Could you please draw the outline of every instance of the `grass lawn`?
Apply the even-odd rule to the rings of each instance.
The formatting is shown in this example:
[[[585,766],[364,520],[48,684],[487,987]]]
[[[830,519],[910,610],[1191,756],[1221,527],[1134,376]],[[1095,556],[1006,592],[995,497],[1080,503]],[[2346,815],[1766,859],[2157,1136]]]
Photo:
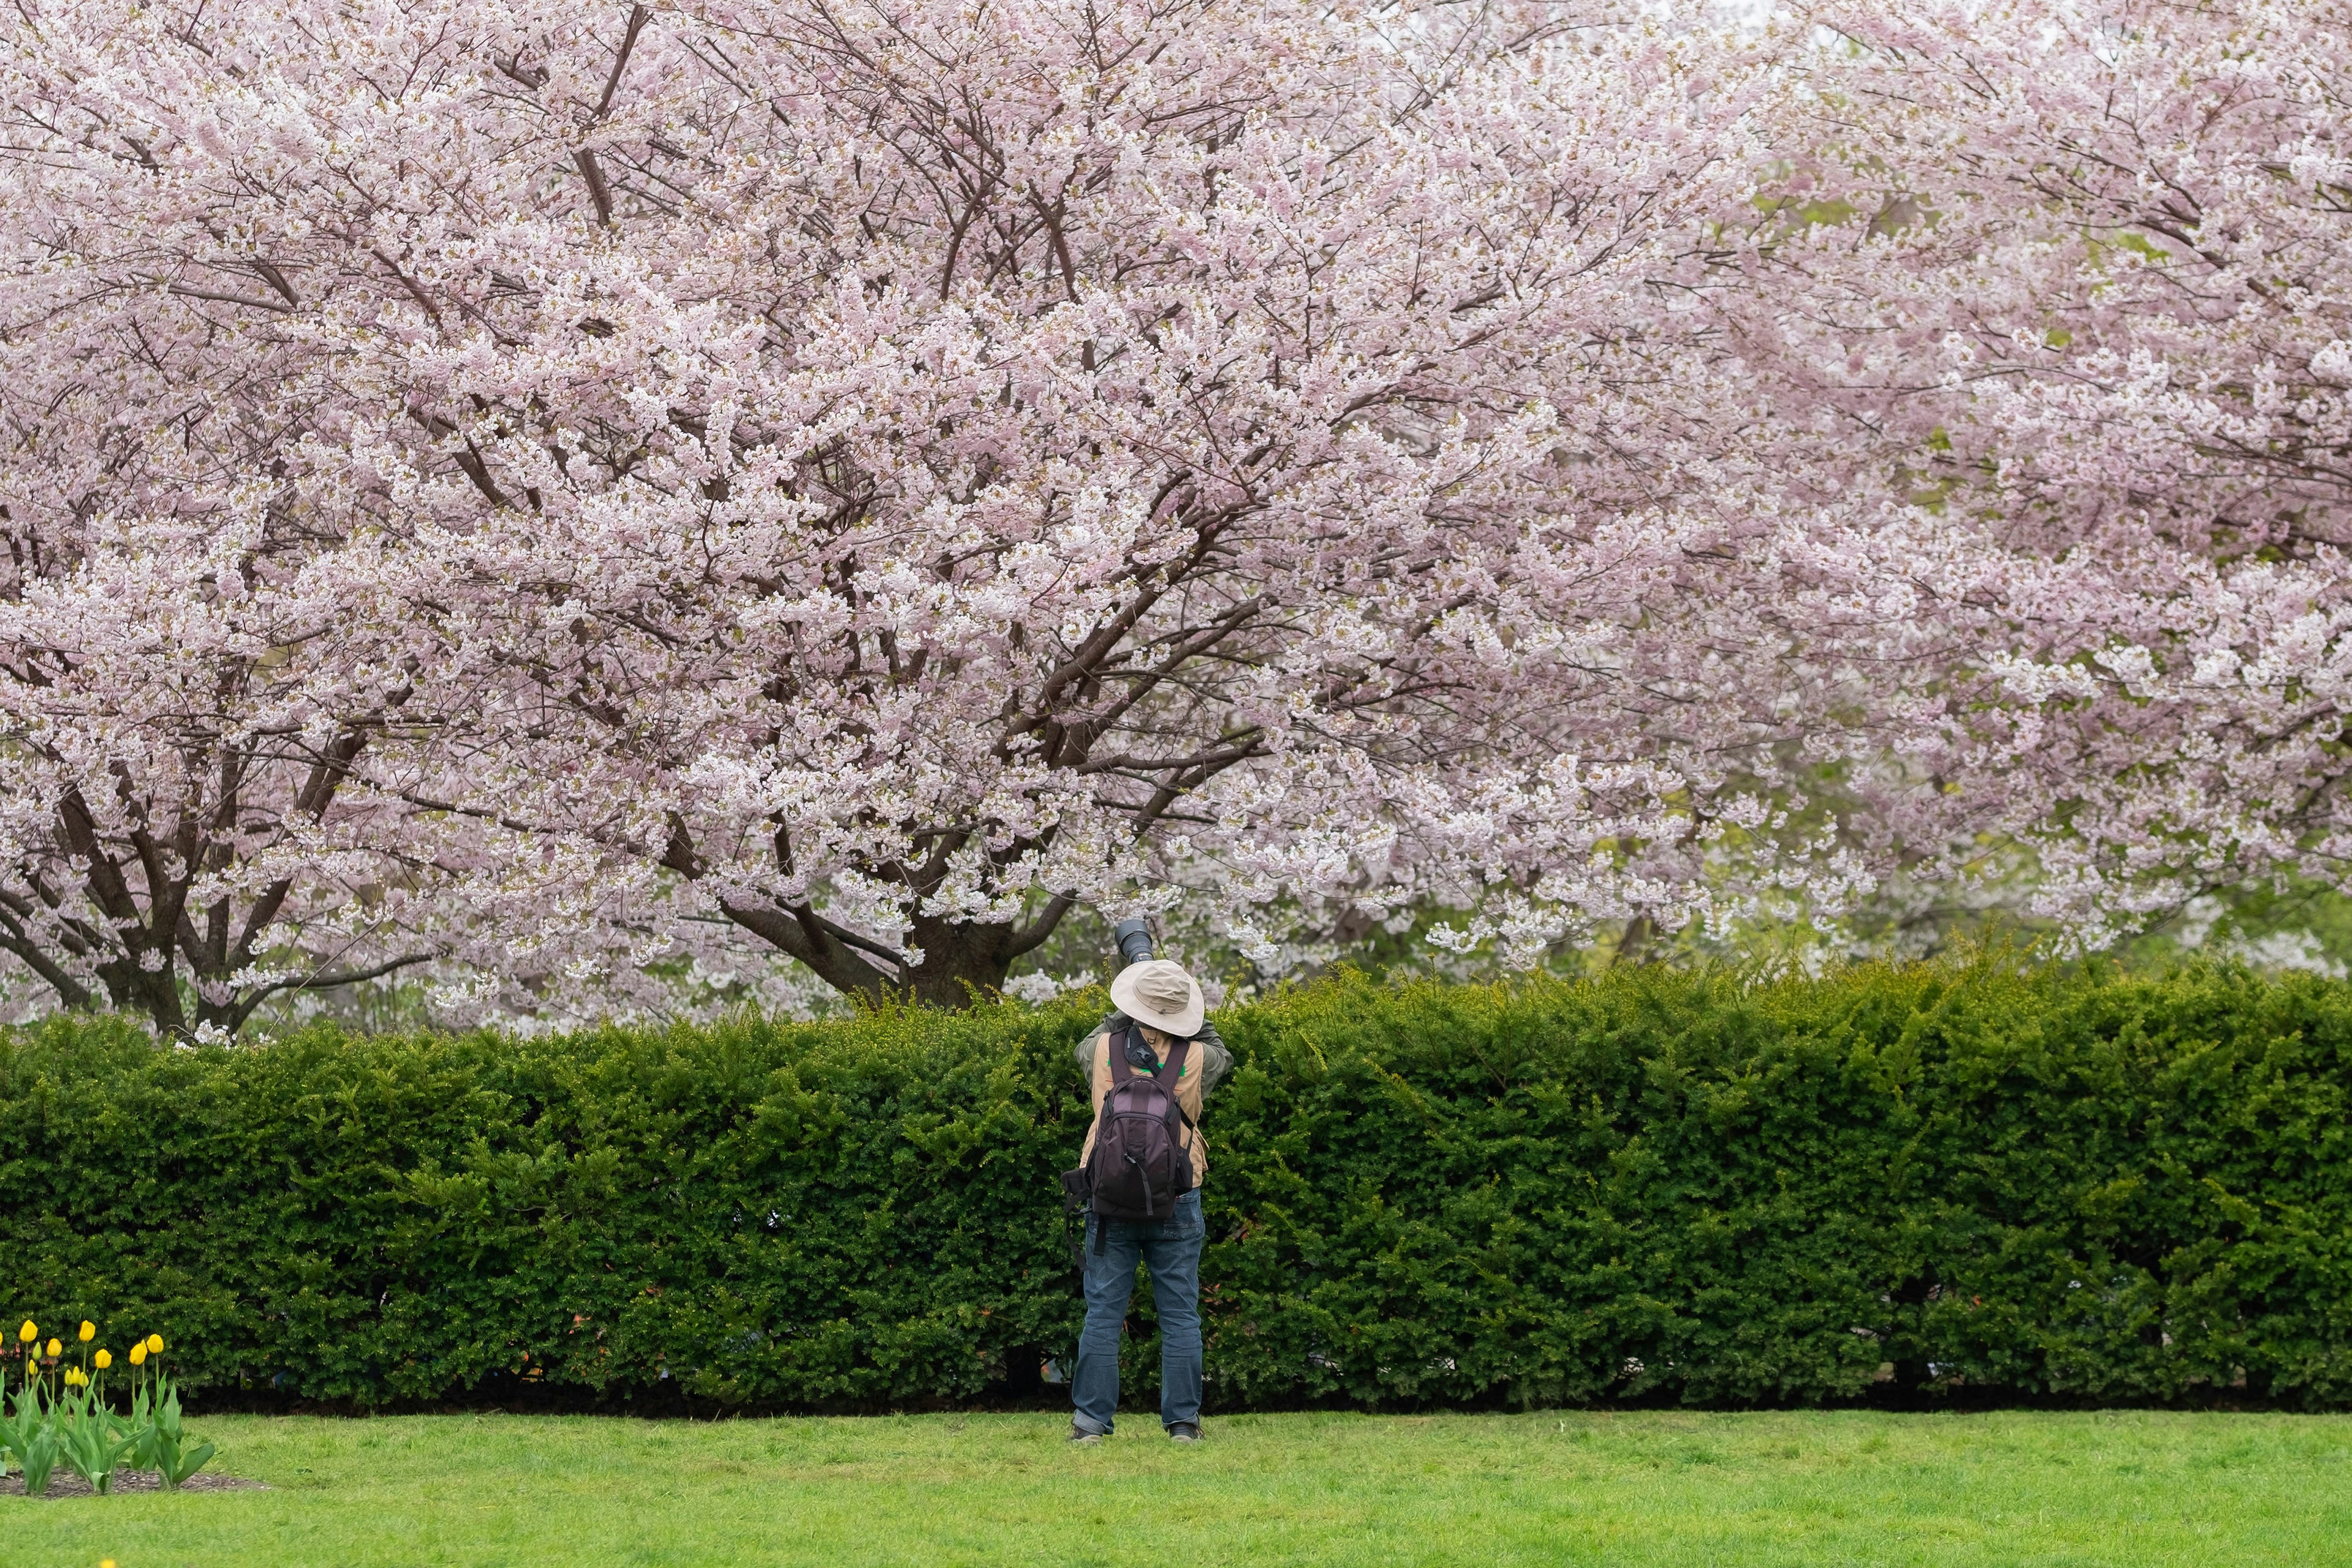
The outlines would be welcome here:
[[[0,1562],[16,1568],[317,1565],[908,1564],[2352,1564],[2352,1418],[2170,1415],[1572,1414],[1416,1417],[1297,1415],[1213,1418],[1200,1447],[1169,1445],[1148,1413],[1100,1447],[1069,1449],[1055,1415],[656,1423],[587,1417],[209,1418],[195,1424],[222,1445],[215,1468],[266,1482],[271,1490],[52,1500],[0,1498]]]

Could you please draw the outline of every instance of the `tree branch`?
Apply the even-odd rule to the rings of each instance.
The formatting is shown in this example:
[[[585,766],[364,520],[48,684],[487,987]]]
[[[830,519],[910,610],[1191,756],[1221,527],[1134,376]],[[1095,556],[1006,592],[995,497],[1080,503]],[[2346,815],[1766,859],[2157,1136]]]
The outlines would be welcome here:
[[[575,150],[574,163],[585,180],[601,224],[610,226],[613,217],[613,206],[610,193],[593,151],[586,148]]]
[[[646,5],[633,5],[622,42],[618,49],[602,95],[587,123],[592,125],[602,120],[608,110],[639,35],[652,14]],[[601,224],[609,227],[613,221],[613,203],[610,190],[593,150],[583,146],[574,153],[574,163],[586,183]]]
[[[640,32],[652,15],[649,8],[642,5],[635,5],[632,8],[623,41],[619,47],[605,86],[591,121],[601,120],[607,111]]]

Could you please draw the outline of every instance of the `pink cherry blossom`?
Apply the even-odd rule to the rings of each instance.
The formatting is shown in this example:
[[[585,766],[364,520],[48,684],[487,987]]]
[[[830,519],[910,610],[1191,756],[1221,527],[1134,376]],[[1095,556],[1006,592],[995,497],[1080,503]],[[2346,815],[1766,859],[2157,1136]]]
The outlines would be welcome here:
[[[1759,237],[1748,288],[1732,292],[1748,361],[1774,379],[1782,412],[1811,407],[1816,441],[1790,451],[1785,471],[1829,480],[1847,505],[1874,488],[1924,509],[1916,601],[1955,644],[1939,734],[1889,779],[1912,797],[1881,808],[1937,881],[2026,852],[2032,908],[2096,946],[2208,889],[2291,873],[2341,884],[2352,836],[2343,788],[2352,648],[2344,551],[2352,541],[2352,9],[2336,3],[1917,5],[1872,2],[1804,10],[1850,47],[1790,51],[1808,90],[1774,99],[1780,163],[1766,189],[1781,232]]]
[[[1569,17],[1553,8],[713,0],[658,7],[442,0],[234,6],[27,0],[0,79],[0,505],[11,554],[0,609],[0,946],[54,995],[232,1031],[268,994],[392,972],[429,975],[452,1011],[670,1006],[676,969],[751,974],[785,954],[840,992],[950,1001],[996,984],[1073,910],[1185,911],[1273,964],[1295,932],[1454,912],[1437,940],[1521,965],[1607,921],[1840,916],[1906,889],[2008,886],[2094,943],[2220,882],[2286,871],[2341,878],[2346,418],[2342,6],[1832,5],[1750,35],[1667,14]]]

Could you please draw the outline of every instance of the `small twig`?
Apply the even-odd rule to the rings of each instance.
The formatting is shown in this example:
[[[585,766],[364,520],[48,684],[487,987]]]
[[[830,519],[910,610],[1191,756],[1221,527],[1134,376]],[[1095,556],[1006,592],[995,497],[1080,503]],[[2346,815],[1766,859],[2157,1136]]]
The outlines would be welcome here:
[[[268,299],[200,289],[175,283],[168,286],[168,291],[176,296],[209,301],[226,303],[268,310],[276,313],[285,313],[289,309],[288,305]]]

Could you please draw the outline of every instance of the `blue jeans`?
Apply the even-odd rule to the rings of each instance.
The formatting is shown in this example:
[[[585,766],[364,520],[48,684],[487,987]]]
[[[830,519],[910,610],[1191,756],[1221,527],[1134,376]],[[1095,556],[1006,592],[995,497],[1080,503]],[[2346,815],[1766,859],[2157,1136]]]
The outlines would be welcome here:
[[[1138,1223],[1087,1216],[1084,1279],[1087,1310],[1072,1381],[1076,1426],[1104,1435],[1111,1432],[1118,1396],[1120,1336],[1139,1261],[1149,1266],[1161,1342],[1162,1425],[1198,1422],[1202,1394],[1203,1355],[1199,1310],[1199,1265],[1205,1231],[1199,1191],[1180,1195],[1171,1216],[1162,1223]],[[1096,1250],[1098,1231],[1107,1231],[1102,1252]]]

